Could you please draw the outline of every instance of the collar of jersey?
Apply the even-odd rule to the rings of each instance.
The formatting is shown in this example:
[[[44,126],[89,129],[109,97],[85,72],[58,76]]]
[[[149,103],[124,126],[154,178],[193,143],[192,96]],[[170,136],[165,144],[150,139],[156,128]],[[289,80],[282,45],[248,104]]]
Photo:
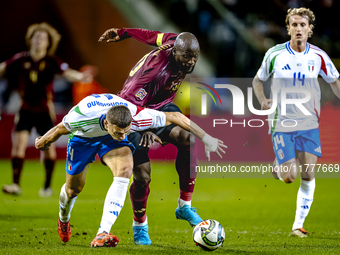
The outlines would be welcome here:
[[[100,128],[104,131],[106,131],[105,127],[104,126],[104,121],[106,117],[106,114],[105,114],[101,115],[101,117],[99,119]]]
[[[288,41],[285,46],[286,46],[287,51],[291,54],[294,55],[300,55],[304,54],[302,55],[308,54],[308,53],[310,49],[310,45],[307,41],[306,46],[306,48],[304,52],[297,52],[292,49],[290,45],[290,41]]]

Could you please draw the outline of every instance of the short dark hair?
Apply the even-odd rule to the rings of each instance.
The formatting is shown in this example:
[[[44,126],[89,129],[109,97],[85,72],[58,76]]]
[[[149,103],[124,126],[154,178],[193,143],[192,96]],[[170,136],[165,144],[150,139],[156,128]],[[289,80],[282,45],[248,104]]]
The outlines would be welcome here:
[[[128,127],[131,123],[132,122],[132,118],[130,110],[125,106],[121,105],[117,105],[110,108],[107,113],[106,118],[108,122],[117,126],[120,128],[124,128]]]

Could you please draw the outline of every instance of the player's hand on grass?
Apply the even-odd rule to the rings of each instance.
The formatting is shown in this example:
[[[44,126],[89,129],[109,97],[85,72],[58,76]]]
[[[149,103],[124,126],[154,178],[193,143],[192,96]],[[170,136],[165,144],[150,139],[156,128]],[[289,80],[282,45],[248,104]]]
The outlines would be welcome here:
[[[121,41],[122,40],[118,34],[118,29],[116,28],[112,28],[107,30],[103,33],[103,35],[99,38],[98,42],[101,42],[106,41],[108,43]]]
[[[154,145],[154,142],[158,142],[158,143],[162,144],[162,142],[160,138],[157,135],[150,131],[147,131],[143,133],[141,140],[139,144],[139,146],[147,147],[148,148],[152,145]]]
[[[206,133],[202,140],[202,141],[205,145],[205,151],[207,159],[207,161],[210,161],[210,152],[215,152],[218,157],[222,158],[221,151],[224,155],[225,153],[226,152],[222,149],[227,147],[228,146],[224,145],[223,141],[220,140],[216,138],[212,137]]]
[[[266,97],[261,103],[261,110],[267,110],[271,108],[272,99],[268,99]]]
[[[43,150],[41,151],[45,151],[49,150],[49,148],[52,143],[45,143],[45,144],[43,143],[41,138],[43,137],[41,136],[40,136],[36,138],[35,141],[35,145],[36,149]]]

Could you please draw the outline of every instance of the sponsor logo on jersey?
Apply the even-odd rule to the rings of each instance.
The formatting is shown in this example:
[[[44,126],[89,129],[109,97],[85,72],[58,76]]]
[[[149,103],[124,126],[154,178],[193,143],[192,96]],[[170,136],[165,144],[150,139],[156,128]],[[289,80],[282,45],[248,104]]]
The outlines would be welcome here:
[[[135,96],[141,100],[143,100],[147,94],[147,93],[142,87],[136,94]]]
[[[320,146],[318,147],[313,151],[320,153],[321,153],[321,147]]]
[[[308,70],[309,72],[313,72],[314,70],[314,60],[308,60]]]
[[[128,104],[123,102],[116,102],[104,103],[97,101],[92,101],[88,103],[87,102],[87,107],[90,108],[93,106],[109,107],[110,106],[123,105],[127,107],[128,107]]]
[[[290,64],[286,64],[282,69],[283,70],[291,70],[290,66],[288,65]]]
[[[297,63],[297,66],[302,66],[302,64],[301,63]]]
[[[282,160],[284,158],[284,154],[281,148],[279,151],[278,149],[278,155],[280,160]]]
[[[90,128],[86,130],[83,130],[83,133],[85,133],[92,129],[93,127]]]

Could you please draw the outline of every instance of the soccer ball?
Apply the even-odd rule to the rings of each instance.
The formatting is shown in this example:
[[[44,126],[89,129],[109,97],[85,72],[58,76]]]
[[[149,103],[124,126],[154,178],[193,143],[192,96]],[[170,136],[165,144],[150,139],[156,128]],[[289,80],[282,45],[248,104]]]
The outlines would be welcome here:
[[[197,246],[198,246],[206,250],[214,250],[221,246],[223,244],[225,237],[225,233],[224,229],[221,224],[217,221],[215,220],[209,219],[203,221],[196,225],[193,231],[193,239]]]

